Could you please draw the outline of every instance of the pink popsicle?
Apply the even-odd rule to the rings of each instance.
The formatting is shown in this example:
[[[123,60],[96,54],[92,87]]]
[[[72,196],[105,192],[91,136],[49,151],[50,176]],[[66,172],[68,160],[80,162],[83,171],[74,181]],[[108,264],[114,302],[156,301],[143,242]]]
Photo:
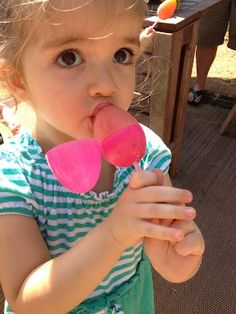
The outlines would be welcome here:
[[[95,140],[76,140],[61,144],[56,146],[48,151],[46,155],[46,158],[51,169],[54,175],[57,179],[64,187],[73,192],[78,193],[85,193],[91,190],[96,184],[100,174],[101,166],[101,152],[99,143]]]
[[[122,109],[110,104],[106,104],[97,110],[94,119],[94,133],[95,137],[101,144],[101,148],[104,158],[113,165],[121,167],[127,167],[133,165],[137,168],[138,163],[145,153],[146,147],[146,138],[143,130],[134,117]]]
[[[146,147],[146,140],[143,130],[134,117],[125,111],[110,104],[101,104],[94,113],[94,131],[95,139],[87,140],[77,140],[58,145],[47,152],[46,157],[49,165],[54,175],[61,184],[70,191],[77,193],[85,193],[91,190],[96,184],[100,174],[101,164],[101,153],[107,161],[116,166],[125,167],[133,165],[138,169],[138,163],[145,153]]]

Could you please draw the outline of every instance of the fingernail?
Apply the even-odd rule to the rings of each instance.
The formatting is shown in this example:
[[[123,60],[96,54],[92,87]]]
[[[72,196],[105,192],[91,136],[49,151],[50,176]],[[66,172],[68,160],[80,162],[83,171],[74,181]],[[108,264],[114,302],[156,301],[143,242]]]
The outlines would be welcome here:
[[[186,208],[185,211],[185,215],[189,218],[193,218],[195,215],[195,210],[192,208]]]
[[[191,202],[193,198],[193,196],[191,192],[188,192],[187,198],[187,202]]]

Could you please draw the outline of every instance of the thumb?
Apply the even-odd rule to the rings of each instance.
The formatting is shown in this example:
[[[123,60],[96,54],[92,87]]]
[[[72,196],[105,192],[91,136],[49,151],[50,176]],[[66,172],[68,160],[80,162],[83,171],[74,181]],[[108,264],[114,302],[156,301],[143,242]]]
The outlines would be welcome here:
[[[150,171],[149,171],[140,170],[136,171],[131,175],[129,183],[130,188],[135,189],[144,188],[142,187],[156,185],[157,183],[157,177],[154,172]]]
[[[146,171],[142,170],[136,171],[132,174],[130,179],[129,186],[134,189],[138,189],[147,186],[152,186],[163,185],[164,181],[164,174],[160,169],[156,169],[152,171]]]

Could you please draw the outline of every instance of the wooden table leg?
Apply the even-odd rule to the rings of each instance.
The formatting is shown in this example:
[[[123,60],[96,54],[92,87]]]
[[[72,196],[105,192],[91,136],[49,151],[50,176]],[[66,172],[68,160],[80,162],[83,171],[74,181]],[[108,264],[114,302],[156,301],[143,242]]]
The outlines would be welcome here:
[[[222,124],[219,131],[219,134],[223,135],[227,130],[232,123],[232,122],[236,120],[236,104],[234,104],[234,105],[230,111],[226,118]]]
[[[173,105],[176,91],[175,86],[171,91],[169,94],[170,85],[169,87],[170,78],[171,74],[175,74],[177,79],[177,72],[173,73],[172,69],[173,65],[173,49],[174,35],[170,33],[157,32],[153,41],[152,53],[153,57],[152,66],[152,93],[150,99],[150,128],[156,133],[168,144],[168,139],[164,134],[166,130],[166,123],[165,119],[168,119],[166,112],[167,104]],[[169,116],[172,114],[173,110],[169,110]],[[178,62],[178,55],[175,55],[175,57]]]
[[[153,59],[153,69],[157,69],[152,73],[153,83],[153,88],[154,92],[150,100],[150,128],[156,132],[172,150],[173,157],[169,175],[173,176],[178,169],[184,125],[187,97],[189,89],[191,75],[194,55],[199,25],[199,19],[195,21],[174,33],[169,33],[157,32],[153,45],[153,55],[158,57]],[[156,79],[158,71],[160,76]],[[163,70],[163,64],[165,65]]]

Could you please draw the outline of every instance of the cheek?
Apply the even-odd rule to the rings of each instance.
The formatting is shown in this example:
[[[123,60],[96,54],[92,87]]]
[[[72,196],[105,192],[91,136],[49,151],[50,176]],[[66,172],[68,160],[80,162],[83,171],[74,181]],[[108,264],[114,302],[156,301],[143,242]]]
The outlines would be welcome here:
[[[45,100],[52,95],[51,98],[53,98],[54,90],[54,86],[48,79],[46,75],[44,75],[35,69],[35,71],[31,70],[32,71],[25,71],[25,79],[28,98],[32,105],[36,105],[41,103],[44,99]]]
[[[129,73],[125,75],[122,76],[121,79],[120,83],[123,88],[123,97],[126,103],[128,103],[128,107],[129,106],[133,98],[134,93],[135,89],[135,72],[133,71],[129,71]]]
[[[32,104],[37,106],[46,105],[52,105],[56,103],[62,103],[69,98],[70,94],[65,92],[67,90],[63,84],[59,81],[55,79],[56,76],[47,75],[46,73],[35,72],[37,73],[32,74],[27,77],[27,87],[28,91],[29,99]]]

